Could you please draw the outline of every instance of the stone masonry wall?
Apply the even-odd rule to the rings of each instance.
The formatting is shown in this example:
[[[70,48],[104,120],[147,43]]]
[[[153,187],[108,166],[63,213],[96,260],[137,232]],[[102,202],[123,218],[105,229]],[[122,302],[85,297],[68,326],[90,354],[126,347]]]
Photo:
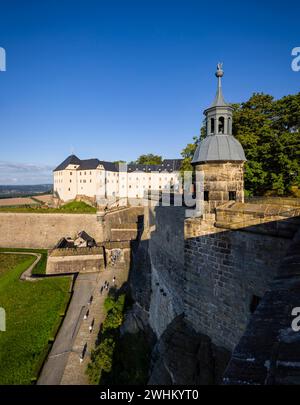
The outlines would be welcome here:
[[[219,205],[229,201],[229,192],[232,191],[236,192],[236,201],[243,202],[244,200],[244,182],[243,180],[244,176],[243,163],[235,162],[237,163],[230,162],[220,163],[214,162],[216,163],[200,164],[196,166],[196,170],[204,173],[204,191],[209,191],[209,202],[204,201],[205,212],[211,212]]]
[[[94,272],[104,270],[104,262],[103,255],[99,254],[95,255],[60,256],[49,256],[47,261],[47,265],[46,274],[79,273],[83,273]]]
[[[185,314],[197,332],[207,334],[215,344],[231,350],[235,347],[244,332],[250,316],[250,307],[253,296],[262,297],[276,275],[277,269],[292,240],[286,237],[286,233],[274,235],[272,227],[269,236],[265,225],[251,226],[248,231],[247,227],[236,230],[228,230],[215,227],[215,220],[188,219],[186,223],[185,260],[186,280],[185,287]]]
[[[182,314],[184,310],[183,304],[184,250],[184,231],[185,210],[181,207],[153,207],[146,211],[145,225],[149,227],[150,231],[149,240],[149,254],[151,265],[151,288],[152,292],[151,297],[149,315],[149,321],[150,325],[158,337],[163,333],[169,323],[178,315]]]
[[[97,220],[97,216],[92,214],[47,214],[25,213],[0,213],[0,247],[23,248],[53,248],[60,238],[67,236],[73,237],[80,231],[84,230],[93,237],[97,241],[103,241],[103,227]]]

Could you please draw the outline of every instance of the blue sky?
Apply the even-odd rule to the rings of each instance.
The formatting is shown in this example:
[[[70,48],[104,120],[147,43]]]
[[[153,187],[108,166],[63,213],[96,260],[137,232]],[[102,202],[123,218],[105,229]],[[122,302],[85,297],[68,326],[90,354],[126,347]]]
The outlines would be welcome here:
[[[225,74],[223,84],[226,99],[231,102],[245,101],[254,92],[266,92],[278,97],[299,91],[300,74],[291,70],[291,50],[300,44],[299,1],[243,1],[141,0],[0,0],[0,47],[5,48],[7,56],[7,72],[0,72],[0,184],[33,184],[52,181],[51,170],[73,151],[81,158],[97,157],[104,160],[134,160],[142,153],[155,153],[167,158],[178,158],[182,149],[199,131],[203,117],[202,111],[212,102],[216,88],[215,70],[217,61],[223,61]]]

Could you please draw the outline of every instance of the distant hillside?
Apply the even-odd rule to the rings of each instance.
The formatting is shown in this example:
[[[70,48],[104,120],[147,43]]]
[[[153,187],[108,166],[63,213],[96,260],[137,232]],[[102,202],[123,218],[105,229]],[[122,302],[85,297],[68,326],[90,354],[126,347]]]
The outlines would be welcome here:
[[[0,198],[22,197],[29,196],[45,194],[48,194],[53,192],[53,185],[51,184],[42,184],[40,185],[12,185],[14,186],[6,185],[0,185]]]

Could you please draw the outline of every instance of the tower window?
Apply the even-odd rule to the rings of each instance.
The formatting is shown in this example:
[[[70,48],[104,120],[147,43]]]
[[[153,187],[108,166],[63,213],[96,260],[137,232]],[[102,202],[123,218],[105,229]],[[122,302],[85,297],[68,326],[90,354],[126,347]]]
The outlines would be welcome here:
[[[204,201],[209,201],[209,191],[204,191]]]
[[[224,130],[225,122],[224,117],[220,117],[219,119],[218,126],[218,133],[220,134],[224,134]]]
[[[228,121],[228,133],[231,135],[232,134],[232,130],[231,119],[229,116]]]
[[[236,201],[236,191],[229,191],[229,201]]]
[[[211,134],[214,134],[215,130],[215,119],[213,118],[211,118],[210,123],[211,124],[210,131]]]

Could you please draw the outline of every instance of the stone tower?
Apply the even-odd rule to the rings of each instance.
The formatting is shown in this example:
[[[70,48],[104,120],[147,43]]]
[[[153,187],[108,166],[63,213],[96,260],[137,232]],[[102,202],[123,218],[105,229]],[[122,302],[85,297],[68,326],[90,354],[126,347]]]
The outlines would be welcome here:
[[[225,102],[222,92],[222,85],[221,80],[224,74],[221,63],[218,63],[216,75],[218,82],[218,86],[216,96],[212,105],[204,111],[206,118],[206,130],[207,136],[200,141],[193,158],[192,163],[195,166],[197,182],[201,181],[203,187],[201,193],[197,183],[197,192],[196,199],[201,203],[197,206],[202,206],[204,199],[204,212],[213,212],[216,207],[228,201],[233,200],[240,202],[244,202],[244,172],[243,167],[246,160],[243,148],[236,138],[232,134],[232,114],[233,108]]]

